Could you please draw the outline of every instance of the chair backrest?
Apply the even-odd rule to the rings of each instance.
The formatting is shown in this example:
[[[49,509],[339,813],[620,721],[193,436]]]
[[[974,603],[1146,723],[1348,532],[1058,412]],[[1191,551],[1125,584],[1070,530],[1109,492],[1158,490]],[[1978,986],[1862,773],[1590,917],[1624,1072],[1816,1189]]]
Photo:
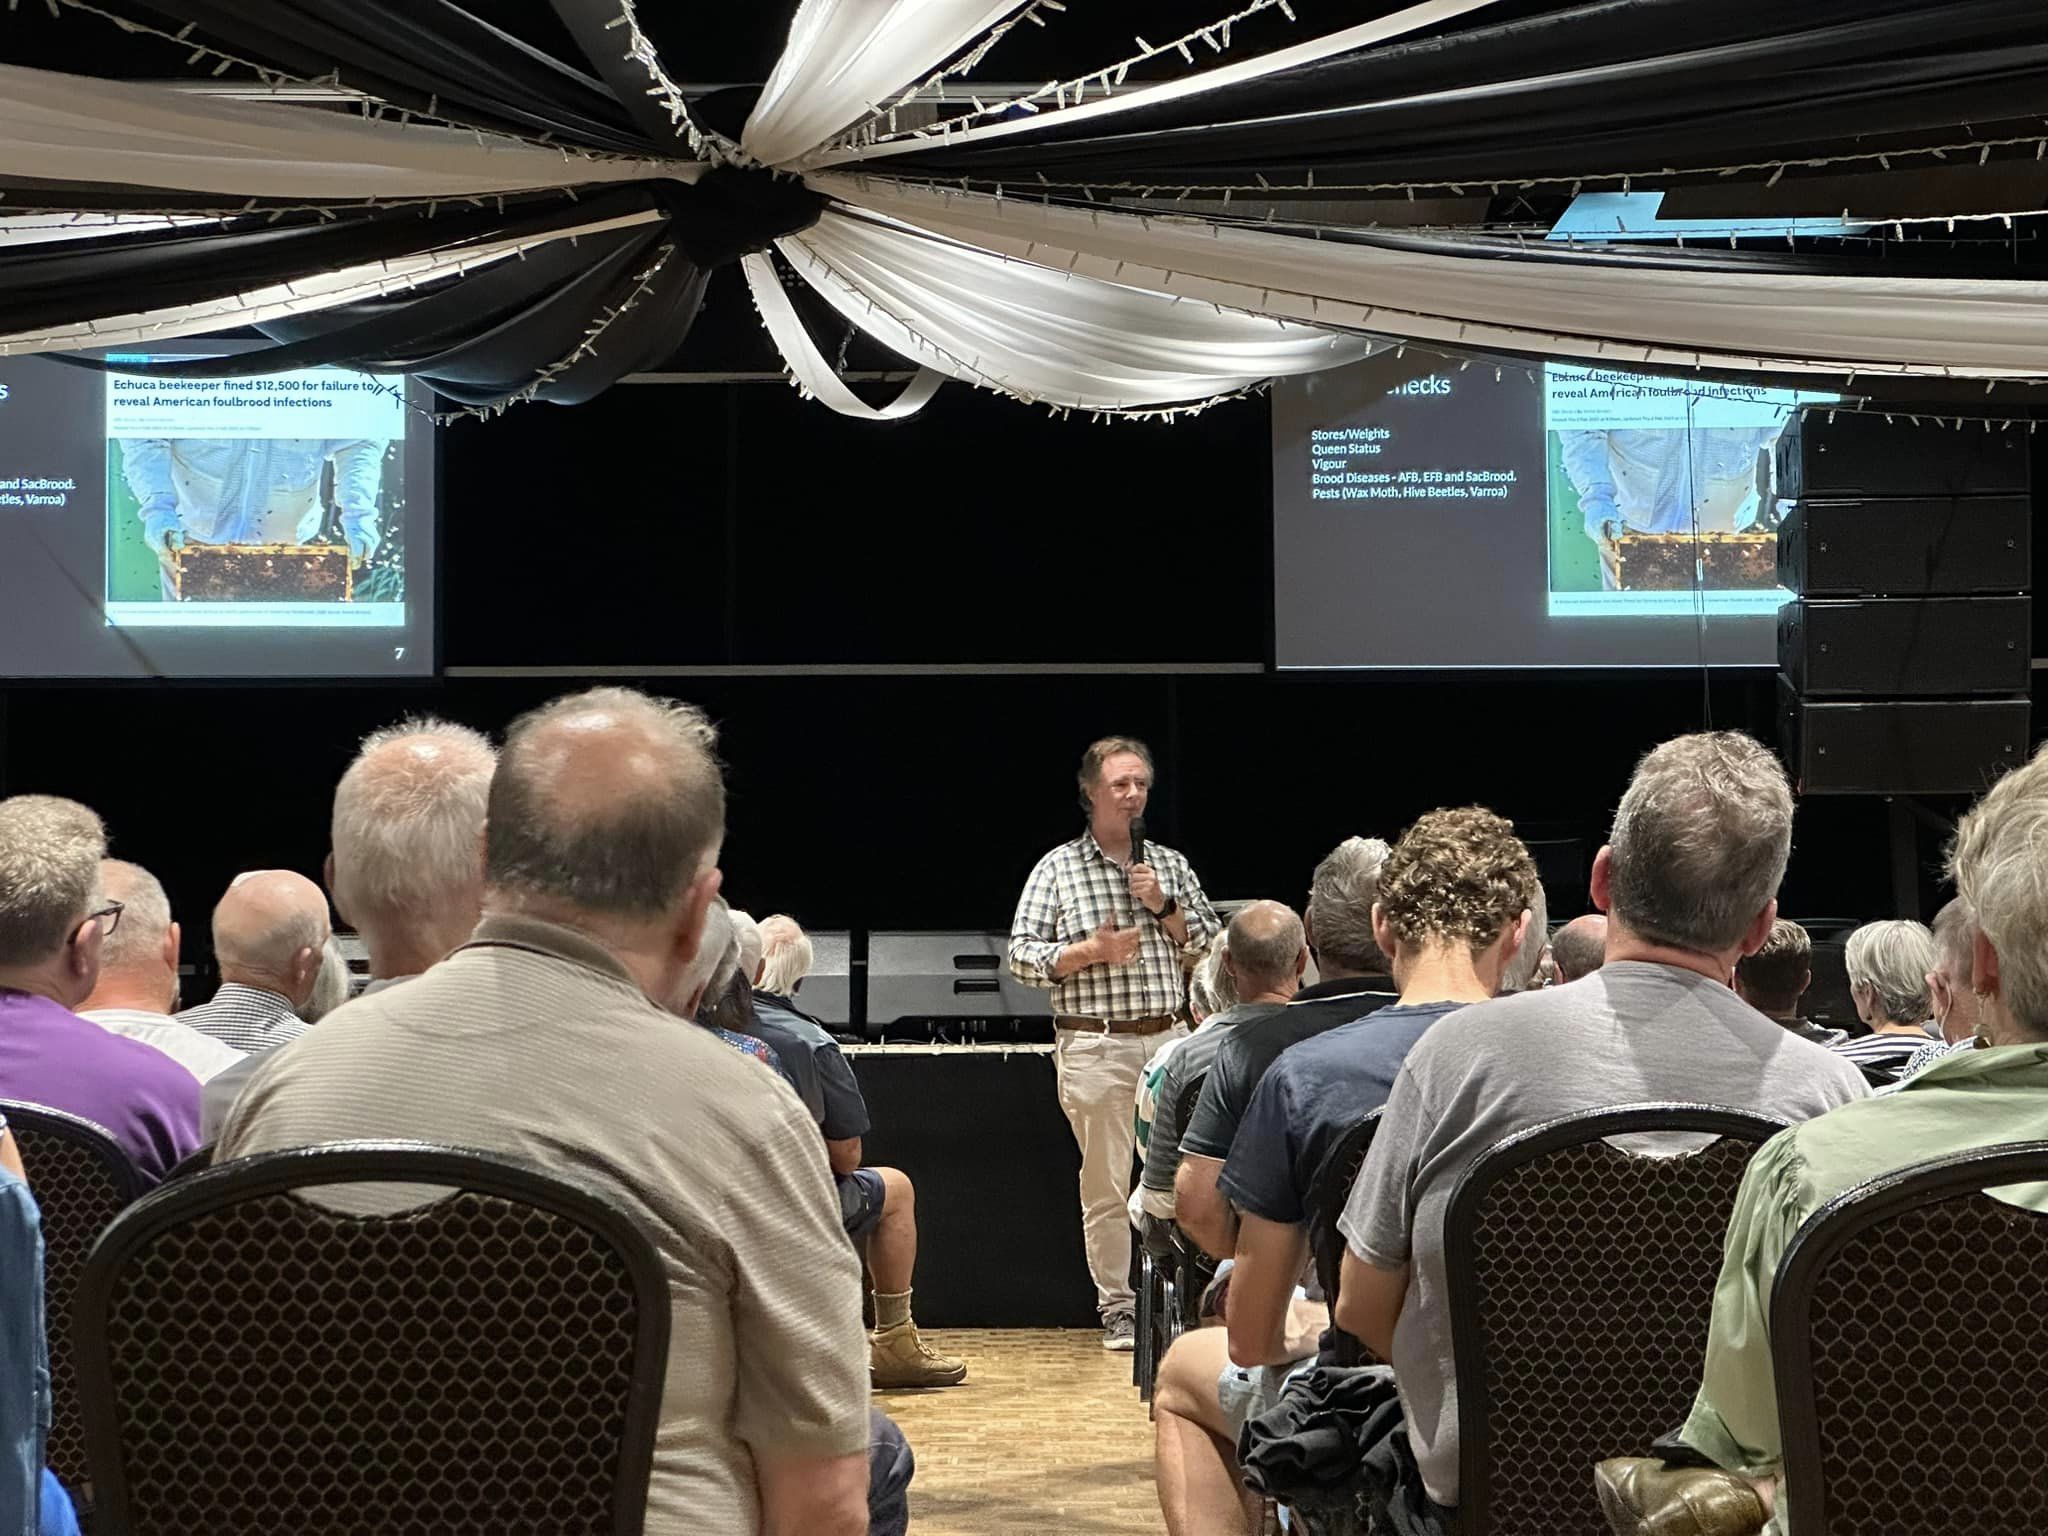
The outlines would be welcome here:
[[[75,1115],[30,1103],[0,1100],[0,1110],[17,1142],[30,1187],[41,1213],[44,1242],[44,1311],[50,1369],[52,1424],[46,1450],[47,1463],[68,1488],[83,1495],[88,1479],[85,1434],[81,1417],[76,1367],[67,1325],[86,1261],[95,1243],[120,1212],[147,1189],[147,1180],[124,1150],[102,1127]]]
[[[1564,1117],[1503,1140],[1473,1163],[1455,1189],[1445,1217],[1445,1256],[1455,1358],[1460,1456],[1459,1519],[1462,1536],[1607,1536],[1590,1469],[1605,1456],[1648,1455],[1654,1439],[1681,1424],[1697,1389],[1726,1228],[1741,1178],[1757,1146],[1784,1127],[1774,1120],[1726,1107],[1667,1103],[1634,1105]],[[1605,1138],[1689,1132],[1715,1139],[1676,1156],[1633,1155]]]
[[[1207,1075],[1206,1071],[1194,1076],[1182,1086],[1175,1103],[1176,1123],[1180,1133],[1184,1136],[1201,1094]]]
[[[1947,1156],[1873,1179],[1832,1200],[1803,1224],[1780,1263],[1771,1303],[1772,1354],[1784,1455],[1781,1504],[1800,1536],[1952,1531],[1978,1536],[2032,1536],[2048,1527],[2048,1404],[2041,1387],[2048,1350],[2048,1311],[2040,1303],[2041,1276],[2048,1273],[2048,1216],[1982,1193],[2011,1184],[2048,1182],[2048,1142],[2035,1141]]]
[[[1334,1315],[1338,1300],[1342,1260],[1346,1244],[1337,1226],[1367,1154],[1384,1109],[1374,1108],[1349,1127],[1327,1153],[1311,1181],[1305,1203],[1310,1246],[1317,1279],[1333,1317],[1329,1341],[1339,1364],[1356,1365],[1374,1359],[1357,1339],[1335,1326]]]
[[[108,1232],[89,1263],[73,1321],[98,1495],[94,1536],[248,1536],[315,1529],[329,1536],[474,1536],[538,1528],[564,1536],[631,1536],[640,1532],[668,1351],[669,1301],[662,1264],[650,1239],[609,1197],[557,1176],[474,1152],[402,1143],[358,1143],[258,1155],[187,1176],[136,1203]]]

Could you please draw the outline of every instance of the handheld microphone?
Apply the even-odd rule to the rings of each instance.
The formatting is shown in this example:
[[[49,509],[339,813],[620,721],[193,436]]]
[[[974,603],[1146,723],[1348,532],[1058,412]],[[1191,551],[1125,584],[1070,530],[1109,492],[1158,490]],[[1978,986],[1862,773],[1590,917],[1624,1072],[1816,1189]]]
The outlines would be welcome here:
[[[1146,823],[1143,815],[1132,817],[1129,828],[1131,850],[1130,863],[1134,866],[1145,862],[1146,857],[1145,840]]]

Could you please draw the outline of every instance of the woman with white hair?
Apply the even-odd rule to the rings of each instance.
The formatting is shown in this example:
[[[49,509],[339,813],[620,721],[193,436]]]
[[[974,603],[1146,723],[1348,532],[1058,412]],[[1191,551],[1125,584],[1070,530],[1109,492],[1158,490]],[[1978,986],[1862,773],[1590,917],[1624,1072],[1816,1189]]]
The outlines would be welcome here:
[[[1933,932],[1918,922],[1895,920],[1867,923],[1852,932],[1846,944],[1845,965],[1857,1014],[1871,1033],[1840,1042],[1831,1048],[1853,1061],[1875,1085],[1887,1084],[1901,1075],[1909,1061],[1932,1040],[1927,1024],[1932,1014],[1928,978],[1937,963]]]

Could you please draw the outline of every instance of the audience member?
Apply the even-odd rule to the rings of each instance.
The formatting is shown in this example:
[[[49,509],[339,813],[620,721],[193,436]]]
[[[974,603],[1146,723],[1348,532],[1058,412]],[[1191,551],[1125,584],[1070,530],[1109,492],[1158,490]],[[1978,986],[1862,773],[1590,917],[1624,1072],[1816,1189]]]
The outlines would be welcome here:
[[[372,995],[422,972],[468,939],[481,913],[485,812],[497,754],[483,734],[433,717],[418,717],[369,734],[338,782],[333,802],[325,877],[339,915],[354,928],[367,953],[370,979],[362,995]],[[202,1132],[210,1143],[261,1057],[253,1055],[209,1081],[202,1096]]]
[[[319,1022],[349,1000],[352,985],[349,963],[338,936],[331,932],[322,951],[321,963],[308,1001],[299,1011],[300,1017],[309,1025]]]
[[[162,885],[147,870],[122,860],[104,859],[100,868],[103,899],[121,906],[120,921],[101,945],[98,981],[78,1012],[103,1028],[151,1046],[175,1060],[202,1083],[244,1059],[245,1054],[174,1019],[178,1000],[181,935]]]
[[[1523,936],[1504,969],[1497,995],[1508,995],[1542,985],[1543,964],[1549,950],[1547,899],[1539,877],[1530,900],[1528,910],[1531,920],[1524,928]]]
[[[1972,952],[1977,932],[1966,903],[1958,896],[1941,907],[1932,926],[1936,959],[1927,977],[1932,1019],[1942,1039],[1922,1046],[1909,1058],[1899,1075],[1901,1081],[1944,1057],[1978,1048],[1978,1006],[1971,984]]]
[[[1560,1115],[1640,1102],[1712,1102],[1796,1122],[1865,1095],[1864,1081],[1850,1063],[1767,1020],[1739,1000],[1726,984],[1739,958],[1760,949],[1770,932],[1791,843],[1793,803],[1784,771],[1764,747],[1738,732],[1679,737],[1648,752],[1635,771],[1592,871],[1592,898],[1609,919],[1605,964],[1579,983],[1482,1004],[1437,1022],[1407,1056],[1340,1226],[1348,1243],[1336,1321],[1395,1369],[1418,1478],[1396,1484],[1402,1519],[1416,1532],[1448,1529],[1458,1500],[1458,1416],[1451,1320],[1446,1306],[1443,1219],[1452,1191],[1476,1157],[1502,1139]]]
[[[1334,849],[1315,869],[1304,917],[1305,938],[1321,980],[1300,989],[1282,1013],[1239,1026],[1221,1043],[1180,1143],[1181,1161],[1174,1183],[1175,1220],[1180,1229],[1215,1258],[1228,1258],[1234,1250],[1235,1232],[1230,1206],[1217,1187],[1218,1179],[1254,1090],[1271,1063],[1288,1047],[1397,1001],[1386,958],[1375,941],[1373,915],[1381,869],[1390,849],[1384,841],[1353,836]]]
[[[75,1011],[95,989],[103,944],[118,929],[123,909],[100,890],[100,863],[106,852],[105,830],[95,813],[71,800],[25,794],[0,801],[0,1097],[41,1105],[84,1118],[106,1130],[152,1182],[198,1146],[198,1084],[191,1072],[161,1051],[80,1018]]]
[[[1845,1031],[1829,1028],[1800,1016],[1800,1002],[1812,983],[1812,943],[1806,928],[1789,919],[1776,918],[1762,948],[1738,960],[1732,990],[1753,1008],[1795,1034],[1820,1045],[1833,1046],[1849,1039]]]
[[[1852,932],[1846,944],[1845,963],[1858,1016],[1871,1032],[1836,1044],[1832,1048],[1855,1063],[1875,1085],[1896,1081],[1910,1059],[1930,1042],[1929,1022],[1932,1012],[1928,977],[1936,965],[1936,947],[1931,930],[1916,921],[1888,920],[1863,925]]]
[[[1607,920],[1604,914],[1594,913],[1576,918],[1563,925],[1551,939],[1551,949],[1558,985],[1569,984],[1599,969],[1604,962],[1607,930]]]
[[[1159,1221],[1174,1215],[1174,1179],[1179,1164],[1182,1131],[1178,1106],[1187,1086],[1206,1075],[1230,1030],[1279,1014],[1296,993],[1308,960],[1302,921],[1281,902],[1264,900],[1250,903],[1234,914],[1224,934],[1221,968],[1229,975],[1238,1003],[1208,1017],[1194,1033],[1171,1048],[1154,1091],[1155,1113],[1146,1143],[1138,1199],[1140,1211]]]
[[[1208,1020],[1236,1004],[1238,1000],[1224,961],[1227,950],[1227,935],[1219,935],[1207,948],[1188,979],[1188,1017],[1197,1034]],[[1155,1051],[1141,1074],[1136,1097],[1135,1145],[1141,1167],[1148,1156],[1151,1130],[1157,1111],[1157,1090],[1175,1051],[1193,1035],[1173,1035]],[[1133,1226],[1142,1226],[1147,1204],[1146,1192],[1141,1184],[1133,1189],[1127,1208]]]
[[[805,1101],[806,1110],[815,1110],[815,1093],[806,1095],[804,1084],[792,1065],[760,1036],[752,1004],[752,992],[742,972],[743,955],[734,912],[719,898],[708,911],[701,945],[715,958],[691,1020],[727,1044],[775,1072]]]
[[[773,914],[758,924],[763,946],[759,975],[754,979],[757,992],[783,998],[793,998],[813,966],[815,953],[812,941],[795,919],[785,914]]]
[[[722,1011],[710,996],[714,987],[724,989],[729,1000],[735,987],[746,989],[740,933],[730,906],[720,896],[708,907],[698,952],[668,1000],[669,1010],[710,1030],[747,1055],[761,1059],[788,1082],[815,1118],[814,1102],[822,1102],[822,1092],[815,1070],[807,1074],[790,1071],[779,1053],[760,1039],[705,1022]],[[908,1523],[907,1488],[915,1463],[901,1429],[878,1410],[870,1408],[869,1536],[901,1536]],[[754,1023],[752,1012],[728,1007],[727,1016]],[[875,1384],[874,1350],[871,1342],[871,1384]],[[955,1384],[950,1381],[919,1383],[925,1385]],[[791,1052],[791,1060],[801,1060],[800,1053]],[[915,1234],[911,1236],[913,1258]]]
[[[738,948],[739,973],[751,989],[758,978],[765,946],[765,941],[759,924],[744,910],[729,907],[728,910]]]
[[[1234,1446],[1246,1421],[1274,1405],[1290,1373],[1311,1362],[1327,1311],[1294,1306],[1295,1288],[1309,1261],[1307,1191],[1333,1146],[1364,1114],[1383,1105],[1407,1052],[1437,1019],[1495,994],[1532,928],[1539,881],[1532,859],[1507,820],[1472,806],[1420,817],[1383,861],[1372,917],[1377,946],[1391,957],[1399,1001],[1282,1052],[1259,1082],[1221,1175],[1220,1189],[1241,1213],[1224,1330],[1186,1332],[1174,1343],[1160,1366],[1154,1406],[1157,1424],[1156,1479],[1169,1536],[1248,1532],[1251,1507],[1240,1491]]]
[[[787,996],[755,990],[751,999],[753,1027],[791,1075],[793,1084],[819,1129],[836,1186],[845,1231],[866,1254],[876,1325],[870,1344],[870,1381],[876,1387],[897,1389],[954,1386],[965,1380],[967,1365],[931,1349],[922,1339],[912,1317],[913,1280],[918,1244],[914,1183],[893,1166],[863,1166],[863,1140],[872,1125],[863,1094],[841,1047],[818,1021],[801,1012]],[[792,919],[774,919],[796,930],[793,941],[807,951],[810,945]]]
[[[1724,1470],[1668,1470],[1656,1461],[1632,1458],[1601,1464],[1596,1482],[1610,1522],[1622,1536],[1699,1530],[1687,1512],[1708,1503],[1744,1514],[1715,1526],[1712,1536],[1758,1530],[1771,1510],[1784,1454],[1771,1359],[1770,1300],[1779,1262],[1802,1223],[1845,1190],[1905,1166],[1981,1147],[2039,1139],[2048,1097],[2048,862],[2048,750],[1998,782],[1960,823],[1948,864],[1966,914],[1974,917],[1972,984],[1984,1048],[1937,1062],[1890,1092],[1798,1124],[1769,1141],[1749,1164],[1734,1209],[1715,1297],[1700,1390],[1681,1439]],[[1987,1193],[2037,1211],[2048,1207],[2040,1186],[2015,1186]],[[1933,1445],[1909,1454],[1944,1455],[1945,1447]]]
[[[266,1059],[233,1109],[220,1146],[224,1156],[352,1138],[420,1138],[480,1148],[602,1181],[637,1214],[666,1256],[671,1288],[670,1358],[648,1497],[649,1536],[728,1530],[790,1536],[849,1536],[868,1527],[869,1414],[860,1345],[858,1263],[841,1230],[818,1134],[793,1095],[726,1048],[663,1011],[685,985],[717,883],[725,803],[710,727],[698,711],[613,687],[562,698],[515,721],[490,789],[485,847],[484,916],[470,943],[407,984],[357,999],[340,1020]]]
[[[214,951],[222,982],[212,1001],[179,1013],[178,1021],[244,1052],[261,1053],[300,1038],[309,1026],[296,1010],[310,1001],[330,930],[327,899],[315,883],[289,870],[268,870],[238,876],[214,910],[213,927]]]

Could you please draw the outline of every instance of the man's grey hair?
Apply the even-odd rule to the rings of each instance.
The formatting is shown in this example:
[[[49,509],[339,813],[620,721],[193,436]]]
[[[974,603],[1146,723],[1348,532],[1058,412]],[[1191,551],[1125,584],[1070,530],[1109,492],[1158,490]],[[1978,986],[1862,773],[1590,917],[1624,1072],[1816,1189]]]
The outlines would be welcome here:
[[[1501,992],[1516,992],[1528,989],[1534,980],[1548,941],[1548,921],[1547,898],[1539,878],[1535,883],[1527,909],[1532,917],[1515,954],[1504,969],[1501,984]]]
[[[337,936],[330,934],[324,947],[321,968],[316,974],[310,1000],[298,1012],[298,1016],[307,1023],[317,1022],[350,1000],[351,980],[348,961]]]
[[[473,904],[482,869],[482,845],[496,753],[487,738],[473,729],[430,717],[419,716],[368,735],[336,787],[331,820],[335,903],[352,924],[420,921],[463,899]]]
[[[684,703],[656,699],[631,689],[607,686],[563,697],[520,717],[510,728],[491,787],[486,842],[486,880],[493,888],[555,901],[593,913],[647,920],[667,912],[712,861],[724,834],[725,792],[715,752],[715,731],[702,711]],[[648,751],[633,750],[640,782],[596,799],[582,786],[563,785],[565,751],[554,728],[580,721],[593,725],[607,718],[637,726],[647,739]]]
[[[1372,931],[1372,909],[1379,896],[1379,879],[1391,847],[1382,839],[1353,836],[1341,843],[1316,866],[1305,913],[1318,955],[1353,971],[1385,973],[1390,963],[1379,948]]]
[[[1971,984],[1973,972],[1973,949],[1977,925],[1966,901],[1958,897],[1952,899],[1939,910],[1932,925],[1936,957],[1936,968],[1944,972],[1950,982],[1967,990]]]
[[[1560,926],[1550,938],[1550,945],[1559,983],[1570,983],[1603,967],[1605,955],[1604,918],[1599,924],[1576,919]]]
[[[1778,761],[1756,740],[1738,731],[1683,735],[1652,749],[1639,763],[1617,811],[1610,836],[1611,916],[1642,940],[1693,952],[1717,954],[1737,946],[1777,892],[1790,856],[1793,810],[1790,786]]]
[[[2048,1037],[2048,748],[1999,781],[1961,821],[1949,860],[1949,873],[1979,928],[1998,957],[1999,991],[2005,1008],[2030,1038]]]
[[[52,796],[22,795],[0,800],[0,967],[34,965],[56,954],[96,905],[100,886],[100,861],[106,853],[106,833],[99,816],[80,803]]]
[[[1230,966],[1236,973],[1240,994],[1248,982],[1278,983],[1295,974],[1295,964],[1304,949],[1304,933],[1300,918],[1277,901],[1261,901],[1248,904],[1236,913],[1227,927],[1225,938]],[[1272,914],[1275,907],[1282,916],[1275,921]]]
[[[1205,1019],[1234,1006],[1239,1001],[1235,981],[1224,962],[1227,951],[1227,936],[1220,933],[1210,945],[1190,978],[1190,1007]]]
[[[773,914],[759,922],[759,929],[764,945],[760,990],[788,997],[809,973],[814,963],[814,948],[811,940],[794,918],[784,914]]]
[[[1850,934],[1845,947],[1845,966],[1850,986],[1870,988],[1878,1009],[1888,1021],[1900,1024],[1919,1024],[1930,1018],[1931,1002],[1926,975],[1935,967],[1936,951],[1933,933],[1917,921],[1889,920],[1864,924]]]
[[[139,962],[150,963],[159,959],[174,917],[165,889],[157,878],[145,868],[126,861],[106,859],[101,862],[101,892],[106,900],[122,902],[124,908],[114,933],[103,940],[99,963],[103,975],[123,971]]]

